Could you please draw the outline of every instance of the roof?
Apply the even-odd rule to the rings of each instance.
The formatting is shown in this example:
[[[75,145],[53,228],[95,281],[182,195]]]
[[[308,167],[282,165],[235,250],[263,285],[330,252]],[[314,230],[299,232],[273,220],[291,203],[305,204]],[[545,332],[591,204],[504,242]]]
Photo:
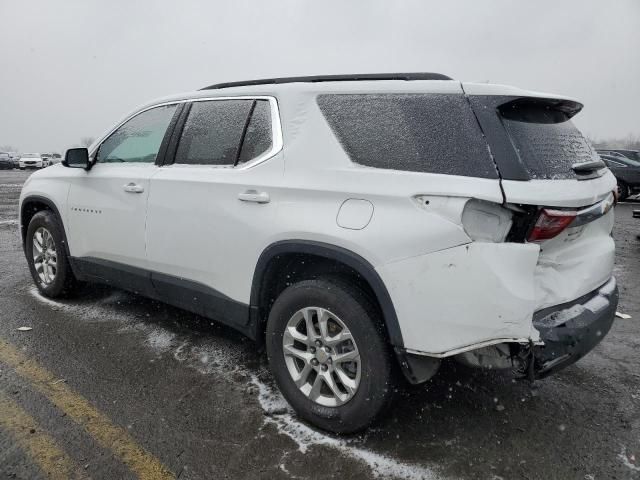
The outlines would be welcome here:
[[[324,82],[347,81],[378,80],[402,80],[406,81],[419,80],[453,80],[452,78],[439,73],[423,72],[416,72],[412,73],[378,73],[356,74],[331,75],[306,76],[271,78],[221,83],[208,86],[200,90],[208,90],[242,86],[290,83],[297,83],[301,82],[312,83]]]

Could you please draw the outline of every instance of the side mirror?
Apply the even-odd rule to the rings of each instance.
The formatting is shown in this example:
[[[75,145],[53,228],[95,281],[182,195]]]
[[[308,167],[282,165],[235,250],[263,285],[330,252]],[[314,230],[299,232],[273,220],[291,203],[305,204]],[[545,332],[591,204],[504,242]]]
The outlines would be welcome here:
[[[89,157],[89,153],[87,148],[73,148],[66,151],[64,160],[62,163],[65,167],[76,168],[83,168],[87,170],[91,168]]]

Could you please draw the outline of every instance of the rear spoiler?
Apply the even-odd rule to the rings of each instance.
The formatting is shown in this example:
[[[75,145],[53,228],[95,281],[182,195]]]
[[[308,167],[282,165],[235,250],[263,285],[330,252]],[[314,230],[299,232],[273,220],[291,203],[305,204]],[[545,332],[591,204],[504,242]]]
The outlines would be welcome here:
[[[534,109],[538,111],[542,106],[547,113],[556,113],[545,118],[546,122],[540,122],[541,118],[536,118],[536,122],[543,123],[558,123],[566,121],[574,116],[582,110],[583,104],[573,100],[551,98],[529,97],[520,97],[497,106],[501,114],[506,118],[522,119],[522,117],[526,117],[528,111]]]

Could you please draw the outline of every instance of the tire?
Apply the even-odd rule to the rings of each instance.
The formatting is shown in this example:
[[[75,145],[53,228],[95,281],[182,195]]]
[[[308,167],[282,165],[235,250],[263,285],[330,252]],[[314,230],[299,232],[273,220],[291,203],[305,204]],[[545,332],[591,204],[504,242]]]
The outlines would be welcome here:
[[[384,327],[373,304],[363,292],[349,283],[336,278],[319,278],[299,282],[285,289],[275,301],[269,315],[266,334],[267,353],[271,369],[282,393],[301,418],[322,429],[341,434],[352,433],[364,429],[378,419],[391,402],[395,387],[391,349],[384,333]],[[339,363],[338,352],[350,349],[351,345],[349,340],[330,348],[337,363],[331,364],[320,350],[325,350],[334,337],[327,337],[327,345],[316,348],[323,356],[319,365],[315,357],[308,363],[313,371],[308,376],[309,382],[299,389],[290,372],[292,357],[300,369],[306,362],[285,354],[285,331],[301,312],[309,308],[318,314],[327,315],[329,327],[339,328],[335,322],[341,322],[349,331],[338,330],[339,334],[350,333],[359,354],[358,368],[355,363]],[[342,403],[328,406],[332,392],[323,378],[320,382],[324,391],[329,393],[329,397],[321,397],[316,401],[309,398],[313,393],[304,393],[301,388],[313,389],[311,385],[319,375],[331,375],[334,385],[342,386],[342,397],[352,396]],[[359,382],[349,394],[345,383],[340,383],[338,368],[351,374],[357,369]],[[305,346],[313,342],[296,344],[310,353],[314,347]],[[304,317],[300,322],[306,332]],[[329,369],[321,374],[320,367]],[[315,358],[316,366],[311,365]],[[319,327],[313,335],[319,332]]]
[[[617,188],[618,188],[618,197],[619,201],[623,201],[627,199],[630,195],[631,194],[629,186],[623,181],[619,180]]]
[[[44,209],[33,216],[28,227],[25,240],[25,252],[32,277],[37,287],[42,294],[51,298],[64,297],[75,291],[78,283],[73,273],[67,257],[64,239],[63,229],[56,215],[50,211]],[[44,271],[44,266],[37,269],[33,250],[37,248],[34,243],[34,235],[39,234],[41,244],[46,244],[43,255],[38,256],[43,259],[48,253],[49,265],[55,264],[55,268],[46,269],[48,273],[43,280],[42,276]],[[47,231],[51,240],[43,233]]]

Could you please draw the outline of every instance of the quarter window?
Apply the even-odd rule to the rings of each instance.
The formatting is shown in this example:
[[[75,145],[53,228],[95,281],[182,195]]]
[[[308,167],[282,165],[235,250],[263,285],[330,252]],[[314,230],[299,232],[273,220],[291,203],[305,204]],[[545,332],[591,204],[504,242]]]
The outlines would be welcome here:
[[[201,165],[232,166],[250,161],[271,148],[271,112],[268,100],[249,100],[219,100],[194,102],[185,123],[175,157],[175,164],[192,164]]]
[[[99,147],[95,160],[99,163],[154,163],[167,129],[177,107],[175,104],[150,109],[137,115],[116,129]]]
[[[459,94],[324,94],[318,96],[317,102],[328,123],[352,161],[363,166],[385,169],[490,178],[498,178],[497,170],[489,154],[481,131],[466,98]]]

